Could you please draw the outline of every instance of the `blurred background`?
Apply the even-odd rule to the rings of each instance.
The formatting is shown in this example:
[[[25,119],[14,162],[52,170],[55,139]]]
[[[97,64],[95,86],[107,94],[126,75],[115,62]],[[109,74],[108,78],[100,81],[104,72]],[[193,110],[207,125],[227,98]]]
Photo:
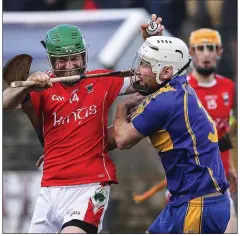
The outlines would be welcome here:
[[[3,0],[3,65],[12,57],[18,54],[25,53],[32,55],[33,59],[31,73],[41,70],[49,69],[47,57],[44,49],[40,43],[45,37],[47,30],[60,23],[68,23],[78,25],[82,31],[89,46],[88,69],[110,68],[116,70],[126,69],[130,68],[136,52],[142,43],[142,39],[140,35],[140,24],[146,22],[150,19],[150,15],[154,13],[162,17],[166,29],[165,34],[179,37],[188,43],[188,37],[193,30],[204,27],[217,29],[221,33],[224,49],[223,57],[218,68],[218,73],[231,78],[235,83],[237,92],[237,0],[220,0],[216,1],[208,0],[124,0],[113,1],[105,0]],[[3,233],[27,233],[35,202],[39,192],[42,169],[36,169],[35,164],[42,152],[42,148],[27,116],[21,111],[9,112],[4,111],[3,116]],[[103,233],[143,233],[163,208],[165,203],[164,191],[159,192],[152,198],[141,204],[135,204],[131,197],[134,192],[140,194],[164,178],[164,172],[156,150],[152,148],[147,139],[143,139],[140,143],[130,150],[124,151],[111,151],[110,155],[117,167],[117,174],[120,184],[111,186],[111,198],[104,222]],[[113,105],[109,117],[109,124],[112,124],[116,109],[116,103],[122,98],[118,98]],[[234,115],[237,116],[237,101]],[[236,164],[237,150],[234,150]],[[3,82],[3,90],[8,86]]]

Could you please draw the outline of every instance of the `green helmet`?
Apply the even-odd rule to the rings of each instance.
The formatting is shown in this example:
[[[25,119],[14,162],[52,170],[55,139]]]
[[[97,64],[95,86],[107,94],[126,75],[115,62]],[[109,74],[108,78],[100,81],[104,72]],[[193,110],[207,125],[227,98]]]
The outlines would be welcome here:
[[[80,30],[79,27],[66,24],[62,24],[55,27],[51,29],[47,32],[46,38],[46,42],[41,42],[45,47],[47,51],[50,66],[54,73],[59,76],[59,73],[63,71],[67,72],[71,75],[75,70],[74,74],[81,74],[85,71],[87,64],[87,52],[85,42],[83,35]],[[58,63],[60,59],[64,58],[70,60],[73,55],[76,61],[76,55],[81,62],[78,67],[72,68],[74,69],[67,70],[63,68],[59,68]]]

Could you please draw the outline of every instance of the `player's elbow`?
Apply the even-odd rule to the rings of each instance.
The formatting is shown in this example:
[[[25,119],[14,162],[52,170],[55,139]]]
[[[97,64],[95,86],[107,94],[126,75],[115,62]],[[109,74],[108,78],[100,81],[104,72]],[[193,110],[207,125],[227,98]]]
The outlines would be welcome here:
[[[118,149],[123,150],[124,149],[128,149],[132,147],[132,145],[127,142],[128,141],[123,138],[118,137],[118,139],[116,136],[116,142]]]
[[[125,146],[123,142],[117,142],[117,148],[121,150],[125,149]]]
[[[14,109],[17,107],[15,105],[11,103],[12,102],[7,99],[4,99],[4,96],[3,98],[3,110],[9,110]]]
[[[9,89],[5,89],[3,92],[2,100],[3,110],[9,110],[15,108],[12,103],[10,98],[9,97]]]
[[[5,98],[3,94],[3,110],[7,110],[12,109],[11,103],[9,101],[6,97]]]
[[[117,145],[118,149],[122,150],[132,148],[130,146],[121,142],[117,143]]]
[[[127,130],[120,127],[116,125],[116,122],[113,127],[114,129],[115,143],[116,141],[117,148],[121,150],[130,148],[129,142],[128,139]]]

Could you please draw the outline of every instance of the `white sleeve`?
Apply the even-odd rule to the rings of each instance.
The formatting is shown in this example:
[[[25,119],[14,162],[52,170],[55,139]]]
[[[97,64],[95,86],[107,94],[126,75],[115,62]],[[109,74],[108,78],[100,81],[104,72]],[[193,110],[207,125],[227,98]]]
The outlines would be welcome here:
[[[130,77],[124,77],[124,81],[121,89],[119,93],[119,95],[124,95],[126,91],[130,84]]]

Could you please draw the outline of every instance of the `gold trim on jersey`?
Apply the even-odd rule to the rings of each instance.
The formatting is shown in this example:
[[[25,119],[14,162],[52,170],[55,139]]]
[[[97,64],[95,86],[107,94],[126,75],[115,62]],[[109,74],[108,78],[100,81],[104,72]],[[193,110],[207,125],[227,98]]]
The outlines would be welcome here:
[[[154,147],[160,151],[161,152],[165,152],[173,149],[173,143],[171,138],[169,134],[166,130],[160,130],[158,131],[149,137]]]
[[[142,103],[138,105],[138,106],[134,108],[130,116],[131,116],[131,120],[132,120],[143,112],[145,108],[151,101],[151,97],[149,96],[145,98]]]
[[[146,106],[151,102],[152,98],[154,98],[162,93],[172,91],[176,91],[176,89],[172,87],[169,84],[167,85],[166,86],[161,88],[156,92],[146,97],[141,104],[138,105],[131,114],[131,116],[130,114],[131,120],[132,120],[143,112]]]
[[[186,89],[186,85],[188,84],[184,83],[183,86],[184,92],[185,90],[184,99],[184,117],[187,129],[191,137],[193,144],[193,148],[195,155],[195,160],[197,164],[200,164],[199,158],[199,154],[197,150],[196,142],[196,138],[194,133],[190,125],[189,117],[188,116],[188,91]]]
[[[184,222],[183,231],[183,233],[201,233],[202,223],[203,207],[204,203],[204,199],[201,197],[197,198],[196,198],[188,202],[188,207],[186,211]]]
[[[215,187],[217,191],[221,191],[221,190],[216,180],[213,176],[213,171],[208,167],[207,167],[211,178]]]
[[[154,98],[158,95],[162,93],[171,91],[175,91],[177,90],[169,85],[171,84],[167,84],[167,85],[161,88],[151,96]]]

